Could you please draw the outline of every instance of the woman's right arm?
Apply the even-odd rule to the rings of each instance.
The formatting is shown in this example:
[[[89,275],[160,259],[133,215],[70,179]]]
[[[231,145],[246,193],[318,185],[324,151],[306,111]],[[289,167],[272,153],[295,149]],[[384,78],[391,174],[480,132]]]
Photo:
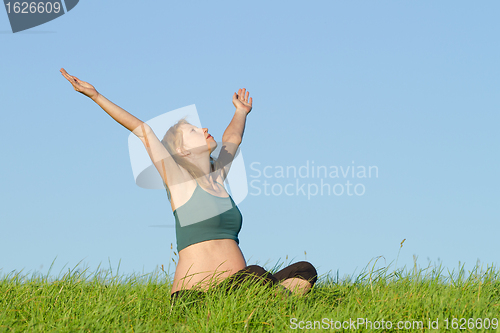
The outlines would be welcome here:
[[[70,75],[62,68],[60,71],[65,78],[72,84],[74,89],[79,92],[92,99],[96,103],[116,121],[139,137],[140,138],[144,136],[145,134],[141,128],[143,122],[117,105],[108,100],[102,95],[89,83],[79,80],[77,77]]]
[[[60,69],[62,75],[73,85],[74,89],[90,98],[95,102],[116,121],[136,135],[143,143],[153,163],[159,172],[165,184],[169,184],[167,180],[175,179],[181,176],[181,170],[163,145],[158,139],[150,126],[140,120],[122,108],[107,99],[102,95],[90,84],[80,80],[74,76],[69,75],[64,69]]]

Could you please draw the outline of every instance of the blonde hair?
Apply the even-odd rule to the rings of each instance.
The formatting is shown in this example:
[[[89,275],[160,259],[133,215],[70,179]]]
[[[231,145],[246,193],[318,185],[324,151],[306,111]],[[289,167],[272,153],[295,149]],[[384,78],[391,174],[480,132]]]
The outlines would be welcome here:
[[[192,125],[184,118],[182,118],[174,125],[169,128],[161,142],[165,147],[176,163],[186,169],[191,176],[195,179],[201,178],[205,174],[196,166],[190,162],[186,159],[180,156],[177,152],[177,148],[183,148],[183,133],[180,127],[183,125]],[[217,167],[219,163],[210,156],[211,168],[210,172],[214,172],[216,169],[216,165]]]

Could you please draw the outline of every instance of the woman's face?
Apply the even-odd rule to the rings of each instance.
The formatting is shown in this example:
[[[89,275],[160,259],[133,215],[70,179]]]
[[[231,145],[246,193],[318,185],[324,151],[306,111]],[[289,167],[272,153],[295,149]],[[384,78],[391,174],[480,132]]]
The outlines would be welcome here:
[[[180,127],[183,133],[183,141],[184,149],[193,153],[203,153],[207,151],[207,150],[211,153],[217,146],[217,144],[213,137],[209,134],[207,128],[199,128],[193,125],[189,124],[185,124]]]

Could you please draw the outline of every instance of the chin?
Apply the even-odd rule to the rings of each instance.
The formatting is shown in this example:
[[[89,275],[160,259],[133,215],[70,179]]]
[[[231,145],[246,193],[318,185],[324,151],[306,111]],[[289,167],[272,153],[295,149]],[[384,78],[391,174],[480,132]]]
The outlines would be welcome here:
[[[217,142],[215,141],[211,142],[209,142],[210,152],[211,154],[217,147]]]

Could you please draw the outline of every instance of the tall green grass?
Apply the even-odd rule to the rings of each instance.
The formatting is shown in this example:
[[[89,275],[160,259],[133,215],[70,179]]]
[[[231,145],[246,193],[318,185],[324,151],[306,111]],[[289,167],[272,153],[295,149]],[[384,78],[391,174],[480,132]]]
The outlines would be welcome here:
[[[464,265],[451,272],[439,266],[417,267],[395,269],[390,267],[377,268],[375,259],[360,274],[340,278],[331,274],[321,276],[313,289],[305,296],[287,296],[275,289],[250,285],[227,295],[219,291],[210,291],[200,298],[187,298],[173,305],[170,300],[171,277],[163,268],[141,276],[119,276],[110,272],[94,272],[71,270],[57,278],[33,274],[29,276],[14,272],[0,278],[0,332],[216,332],[327,331],[394,332],[398,331],[415,332],[475,331],[500,332],[500,271],[494,267],[476,267],[471,271],[465,271]],[[273,266],[272,271],[279,269],[282,264]]]

